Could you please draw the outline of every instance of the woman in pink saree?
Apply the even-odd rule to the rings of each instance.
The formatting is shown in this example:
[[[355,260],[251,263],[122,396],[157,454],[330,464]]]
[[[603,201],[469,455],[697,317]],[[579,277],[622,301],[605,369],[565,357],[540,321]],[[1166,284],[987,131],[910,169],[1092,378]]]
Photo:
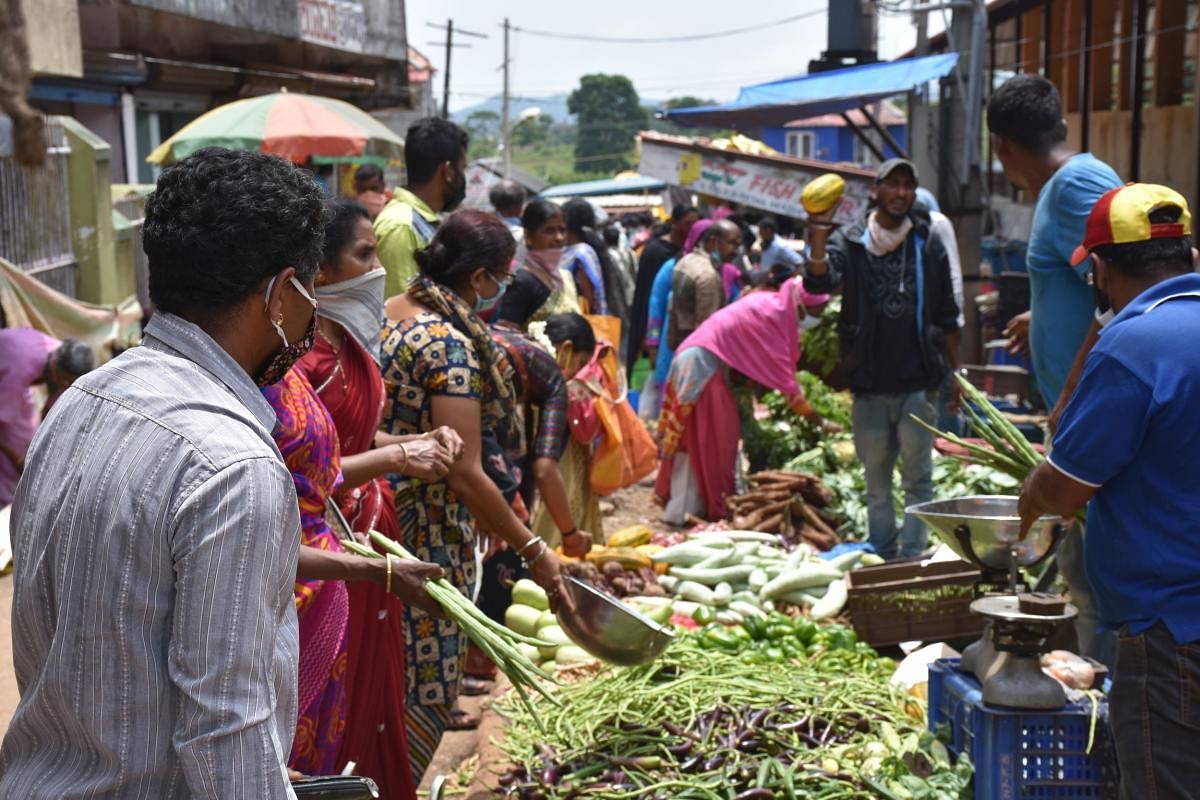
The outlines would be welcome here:
[[[837,428],[823,420],[807,402],[795,378],[804,319],[819,317],[819,307],[828,301],[828,295],[808,295],[798,279],[790,279],[776,291],[754,291],[716,312],[680,344],[670,367],[658,428],[662,460],[656,484],[656,494],[667,504],[664,520],[682,526],[689,514],[705,514],[710,521],[726,517],[725,499],[734,492],[738,446],[741,434],[737,407],[728,380],[733,369],[761,386],[782,392],[795,412],[831,430]]]

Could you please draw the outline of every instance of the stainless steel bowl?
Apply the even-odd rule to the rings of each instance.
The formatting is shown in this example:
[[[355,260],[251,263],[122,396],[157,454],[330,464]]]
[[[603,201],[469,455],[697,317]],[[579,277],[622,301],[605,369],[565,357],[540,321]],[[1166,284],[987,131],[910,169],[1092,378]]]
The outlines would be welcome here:
[[[657,658],[675,636],[669,628],[661,626],[612,597],[573,577],[567,577],[566,582],[576,607],[576,614],[570,615],[561,611],[556,614],[560,626],[570,639],[583,649],[602,660],[621,665],[636,665]]]
[[[993,569],[1009,569],[1015,554],[1017,565],[1024,567],[1034,564],[1054,551],[1063,532],[1059,517],[1043,516],[1034,524],[1025,540],[1019,542],[1020,519],[1018,515],[1018,498],[1013,496],[971,496],[956,499],[931,501],[907,507],[905,513],[914,515],[926,523],[942,541],[964,559]]]

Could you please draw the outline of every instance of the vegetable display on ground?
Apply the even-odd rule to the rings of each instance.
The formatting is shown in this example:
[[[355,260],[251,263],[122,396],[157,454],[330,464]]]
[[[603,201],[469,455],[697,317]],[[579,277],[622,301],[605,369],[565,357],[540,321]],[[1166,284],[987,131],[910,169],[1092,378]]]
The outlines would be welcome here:
[[[951,765],[948,753],[922,726],[920,709],[910,697],[888,683],[894,664],[856,641],[850,629],[768,617],[763,626],[726,628],[729,639],[717,641],[715,627],[684,634],[658,661],[637,667],[609,669],[556,691],[564,710],[545,713],[546,732],[539,731],[523,706],[502,700],[501,710],[510,720],[502,747],[515,765],[500,777],[507,796],[534,800],[551,798],[757,800],[776,798],[917,798],[951,800],[969,797],[970,764]],[[755,642],[781,642],[757,649]],[[782,668],[753,668],[778,663]]]

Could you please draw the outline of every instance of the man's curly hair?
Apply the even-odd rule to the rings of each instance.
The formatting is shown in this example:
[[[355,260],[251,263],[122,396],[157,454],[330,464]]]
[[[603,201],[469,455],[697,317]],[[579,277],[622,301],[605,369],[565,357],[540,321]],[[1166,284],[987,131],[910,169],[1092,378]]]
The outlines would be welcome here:
[[[306,280],[315,274],[321,258],[325,221],[322,192],[310,175],[283,159],[262,153],[213,147],[202,149],[162,172],[154,192],[147,198],[142,244],[148,258],[149,296],[157,309],[168,312],[220,313],[241,303],[266,279],[291,266],[300,278]]]

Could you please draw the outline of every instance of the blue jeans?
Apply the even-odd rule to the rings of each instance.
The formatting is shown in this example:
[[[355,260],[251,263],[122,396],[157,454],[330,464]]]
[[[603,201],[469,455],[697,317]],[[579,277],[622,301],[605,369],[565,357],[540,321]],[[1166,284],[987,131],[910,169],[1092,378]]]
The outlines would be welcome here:
[[[932,425],[936,418],[937,392],[918,391],[904,394],[855,394],[853,406],[853,429],[856,452],[865,467],[866,490],[870,542],[881,557],[890,558],[914,556],[923,552],[927,544],[927,532],[924,524],[914,517],[906,517],[902,526],[898,529],[892,493],[893,472],[900,457],[901,484],[905,494],[905,506],[932,500],[932,456],[933,434],[911,419],[912,414]]]
[[[1122,799],[1127,800],[1182,800],[1196,797],[1200,783],[1200,762],[1197,758],[1197,749],[1200,745],[1200,642],[1178,644],[1164,624],[1160,623],[1138,635],[1130,637],[1124,630],[1118,641],[1116,662],[1109,699],[1109,717],[1122,781]]]

